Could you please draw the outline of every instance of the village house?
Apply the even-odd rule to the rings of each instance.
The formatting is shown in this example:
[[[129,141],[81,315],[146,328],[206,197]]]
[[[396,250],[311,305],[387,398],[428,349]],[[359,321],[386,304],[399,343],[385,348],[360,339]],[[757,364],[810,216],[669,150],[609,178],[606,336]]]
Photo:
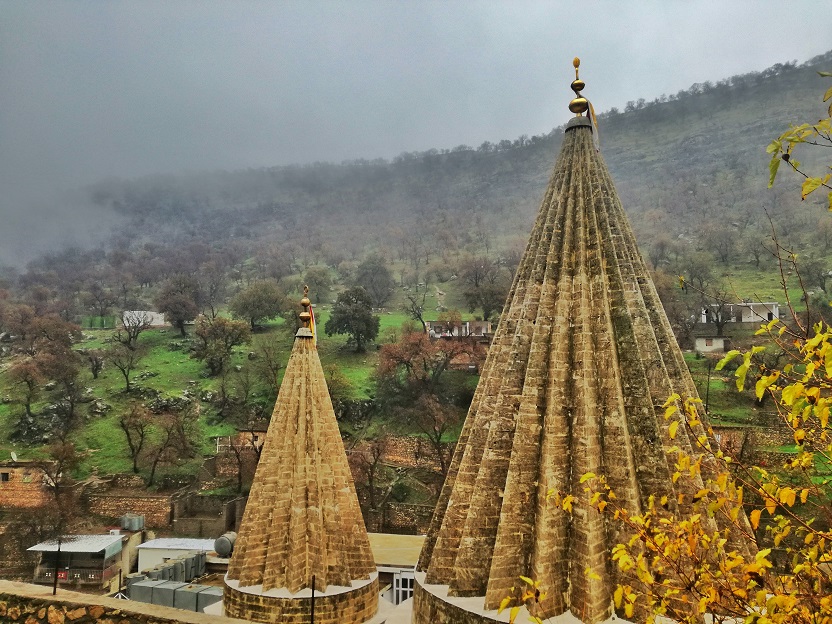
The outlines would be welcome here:
[[[49,502],[51,494],[45,481],[46,475],[44,471],[45,462],[41,460],[16,460],[0,461],[0,505],[3,509],[22,508],[35,508],[43,506]]]
[[[41,584],[54,584],[56,573],[58,584],[82,590],[110,590],[111,585],[117,587],[122,566],[122,558],[123,542],[129,537],[116,530],[109,534],[101,535],[84,535],[66,536],[59,540],[50,540],[33,545],[27,550],[41,554],[34,575],[34,582]]]
[[[463,321],[458,324],[451,323],[444,321],[429,320],[425,322],[426,328],[431,338],[472,337],[486,337],[492,335],[492,325],[490,321],[475,320]]]
[[[145,325],[152,328],[165,327],[169,325],[166,321],[163,313],[146,310],[132,310],[122,312],[122,323],[126,323],[130,325]]]
[[[704,354],[707,353],[724,353],[730,350],[730,338],[723,336],[716,336],[709,335],[705,336],[699,336],[695,337],[694,350],[698,353]]]
[[[765,322],[780,318],[779,313],[779,304],[775,302],[752,302],[748,299],[740,303],[730,304],[724,304],[721,311],[727,322],[744,323],[756,323]],[[719,304],[713,304],[703,308],[700,319],[702,323],[713,323],[717,320],[716,315],[720,313]]]
[[[268,424],[267,420],[261,423],[248,428],[240,428],[233,434],[225,436],[217,436],[215,439],[217,456],[229,452],[233,449],[259,451],[262,447],[267,432]]]

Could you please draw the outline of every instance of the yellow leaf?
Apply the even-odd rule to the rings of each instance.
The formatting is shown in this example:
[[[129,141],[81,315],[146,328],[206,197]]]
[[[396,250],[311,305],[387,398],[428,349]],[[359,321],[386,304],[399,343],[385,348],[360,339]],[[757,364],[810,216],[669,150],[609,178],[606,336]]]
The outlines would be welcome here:
[[[743,390],[747,373],[750,367],[750,361],[746,361],[739,366],[735,372],[736,380],[736,386],[739,392]]]
[[[503,598],[498,609],[498,614],[500,613],[512,602],[513,598],[510,596]]]
[[[614,593],[614,603],[616,608],[620,608],[623,596],[624,591],[622,586],[618,586]]]
[[[588,565],[585,569],[585,573],[588,578],[592,580],[601,580],[601,577],[591,569]]]
[[[749,519],[752,526],[755,530],[758,528],[760,520],[761,513],[762,509],[754,509],[750,514]]]
[[[804,488],[801,492],[800,497],[801,503],[806,503],[809,493],[809,489]]]
[[[677,393],[673,393],[666,401],[662,406],[662,408],[666,408],[676,401],[680,399],[680,397]]]
[[[596,474],[592,472],[590,472],[583,474],[580,480],[581,485],[587,481],[596,477]]]
[[[740,351],[736,350],[730,350],[717,364],[714,370],[722,370],[723,367],[737,356],[740,355]]]
[[[770,497],[766,499],[765,505],[766,509],[770,515],[773,515],[776,509],[777,505],[776,500]]]
[[[762,399],[765,390],[775,382],[779,376],[779,371],[775,371],[772,375],[765,375],[760,378],[757,382],[755,388],[755,392],[758,399]]]
[[[516,620],[517,615],[518,615],[520,610],[520,606],[519,605],[513,607],[510,612],[509,620],[509,624],[514,624]]]
[[[668,429],[668,433],[671,439],[674,439],[676,435],[679,424],[679,420],[675,420],[677,421],[674,421],[670,424]]]
[[[796,491],[789,487],[783,487],[779,493],[779,497],[780,503],[790,506],[794,505],[796,498]]]
[[[524,582],[529,585],[534,586],[534,582],[531,578],[523,576],[518,577]]]
[[[805,393],[805,388],[803,384],[797,381],[796,383],[786,386],[781,393],[781,397],[784,404],[790,406]]]
[[[634,604],[631,602],[627,602],[624,607],[625,611],[625,616],[628,617],[632,617],[634,612]]]
[[[562,502],[562,507],[564,511],[571,512],[572,510],[572,503],[575,499],[572,494],[565,496]]]

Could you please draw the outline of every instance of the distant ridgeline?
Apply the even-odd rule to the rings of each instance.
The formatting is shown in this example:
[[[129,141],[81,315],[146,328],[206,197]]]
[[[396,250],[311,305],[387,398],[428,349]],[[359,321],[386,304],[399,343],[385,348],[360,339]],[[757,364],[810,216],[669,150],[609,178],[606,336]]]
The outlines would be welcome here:
[[[528,230],[562,133],[557,127],[550,134],[448,149],[404,153],[389,161],[378,159],[193,174],[104,181],[88,189],[94,201],[130,217],[129,236],[133,241],[204,241],[213,243],[244,240],[271,246],[286,243],[290,255],[310,253],[331,265],[360,256],[384,240],[391,250],[416,249],[429,262],[434,252],[463,249],[492,253],[516,246]],[[813,121],[822,115],[822,83],[815,71],[832,67],[832,50],[801,65],[791,62],[714,82],[698,83],[676,94],[627,103],[623,111],[613,108],[599,115],[601,147],[642,245],[649,243],[661,232],[697,246],[705,228],[729,224],[737,238],[760,235],[755,224],[763,219],[761,207],[767,207],[778,226],[799,245],[819,213],[812,204],[801,206],[792,193],[766,192],[765,145],[791,122]]]

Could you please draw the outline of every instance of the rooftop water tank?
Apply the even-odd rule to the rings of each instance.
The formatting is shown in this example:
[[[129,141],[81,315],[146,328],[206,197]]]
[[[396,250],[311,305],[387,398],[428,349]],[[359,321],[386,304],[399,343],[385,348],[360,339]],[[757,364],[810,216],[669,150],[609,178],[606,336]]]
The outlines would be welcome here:
[[[233,550],[234,545],[236,541],[237,535],[235,532],[226,532],[215,540],[214,545],[214,549],[219,557],[226,558],[230,556]]]

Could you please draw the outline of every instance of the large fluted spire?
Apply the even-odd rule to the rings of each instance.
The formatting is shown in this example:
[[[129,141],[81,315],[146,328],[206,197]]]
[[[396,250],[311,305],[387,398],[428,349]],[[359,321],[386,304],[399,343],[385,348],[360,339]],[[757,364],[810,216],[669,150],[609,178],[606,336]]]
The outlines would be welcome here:
[[[292,595],[311,589],[313,578],[316,592],[326,592],[331,585],[343,588],[361,588],[360,606],[344,611],[351,602],[342,598],[335,602],[328,621],[319,601],[317,617],[320,622],[363,622],[375,613],[377,602],[376,568],[323,371],[309,327],[303,327],[298,330],[268,430],[227,575],[226,614],[261,621],[299,622],[308,616],[302,608],[290,605]],[[300,316],[306,326],[311,317],[306,309]],[[310,301],[305,296],[302,303],[308,309]]]
[[[452,622],[454,609],[468,609],[458,597],[483,597],[480,608],[495,609],[522,575],[535,578],[548,594],[542,606],[544,619],[569,611],[586,623],[600,622],[611,616],[616,572],[609,559],[610,549],[620,540],[615,528],[589,504],[579,480],[587,471],[606,475],[621,502],[632,511],[640,510],[650,495],[673,494],[670,446],[692,449],[682,429],[671,441],[661,407],[672,393],[696,397],[696,391],[607,170],[593,140],[592,120],[579,114],[588,109],[576,64],[575,98],[569,108],[579,116],[571,119],[534,227],[508,297],[440,498],[417,570],[425,572],[424,586],[417,586],[413,622]],[[546,498],[550,490],[576,497],[571,514]],[[468,621],[494,621],[485,615]]]

